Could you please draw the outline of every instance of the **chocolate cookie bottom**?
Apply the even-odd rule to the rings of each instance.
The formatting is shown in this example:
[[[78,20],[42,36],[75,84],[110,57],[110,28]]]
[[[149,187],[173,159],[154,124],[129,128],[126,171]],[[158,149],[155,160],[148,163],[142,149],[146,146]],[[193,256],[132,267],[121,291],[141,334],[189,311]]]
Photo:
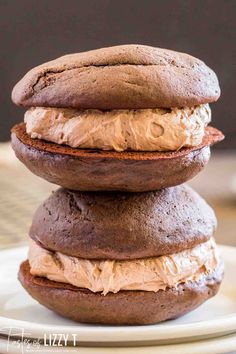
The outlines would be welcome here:
[[[215,271],[208,275],[202,277],[199,281],[180,284],[175,288],[170,288],[156,292],[146,291],[120,291],[116,294],[108,293],[105,297],[99,293],[94,293],[89,290],[76,287],[68,284],[51,281],[41,277],[36,277],[30,274],[30,267],[27,260],[21,264],[19,272],[19,279],[23,286],[30,295],[40,303],[46,307],[64,316],[79,322],[122,325],[154,324],[168,319],[172,319],[180,316],[194,309],[217,293],[223,277],[223,265],[221,264]]]
[[[192,178],[203,169],[210,157],[210,145],[222,140],[224,137],[220,131],[211,127],[207,127],[205,136],[202,144],[193,148],[184,148],[175,152],[122,152],[81,149],[77,149],[66,146],[30,138],[27,134],[25,128],[25,124],[21,123],[12,128],[12,146],[19,160],[35,174],[51,182],[66,188],[74,190],[89,191],[115,190],[136,192],[156,190],[181,184]]]

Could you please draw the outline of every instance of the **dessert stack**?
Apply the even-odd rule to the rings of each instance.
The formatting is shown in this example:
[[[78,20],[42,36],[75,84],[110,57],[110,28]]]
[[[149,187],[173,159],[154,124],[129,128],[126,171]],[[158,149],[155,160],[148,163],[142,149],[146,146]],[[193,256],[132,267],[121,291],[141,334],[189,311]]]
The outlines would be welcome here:
[[[12,146],[17,157],[35,174],[62,187],[52,194],[36,211],[29,233],[30,239],[28,259],[20,265],[19,279],[26,291],[41,304],[62,315],[80,322],[110,324],[151,324],[180,316],[192,310],[217,293],[223,277],[223,267],[213,236],[217,224],[213,210],[199,195],[184,183],[201,171],[210,158],[210,146],[223,139],[223,133],[208,125],[211,120],[211,111],[208,104],[217,100],[221,94],[216,74],[201,61],[189,55],[169,50],[140,45],[123,45],[67,55],[39,66],[29,71],[15,86],[12,93],[13,102],[26,108],[24,123],[17,124],[12,130]]]

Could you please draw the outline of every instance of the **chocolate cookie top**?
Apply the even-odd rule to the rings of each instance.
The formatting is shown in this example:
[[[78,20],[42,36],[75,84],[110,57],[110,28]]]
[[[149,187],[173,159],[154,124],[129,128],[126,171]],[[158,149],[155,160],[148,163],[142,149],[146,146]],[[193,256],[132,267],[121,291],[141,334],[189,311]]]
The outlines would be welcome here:
[[[186,54],[164,49],[141,45],[122,45],[98,49],[80,53],[70,54],[46,63],[32,69],[17,83],[12,92],[13,103],[27,107],[33,106],[56,107],[71,107],[81,109],[95,108],[100,109],[119,109],[193,106],[205,103],[216,101],[221,93],[215,73],[200,60]]]
[[[90,259],[131,259],[142,258],[174,253],[192,247],[209,239],[213,233],[216,226],[216,219],[213,211],[201,197],[189,187],[185,185],[175,187],[153,192],[140,193],[104,192],[75,192],[64,189],[60,189],[55,192],[39,207],[34,216],[29,236],[45,248],[73,256]]]

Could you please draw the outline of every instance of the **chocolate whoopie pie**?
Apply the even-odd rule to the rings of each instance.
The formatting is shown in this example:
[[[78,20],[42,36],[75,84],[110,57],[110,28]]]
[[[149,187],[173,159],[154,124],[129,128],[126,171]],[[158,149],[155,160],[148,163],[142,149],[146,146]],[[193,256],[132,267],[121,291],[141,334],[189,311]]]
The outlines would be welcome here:
[[[188,186],[180,186],[153,192],[135,193],[111,192],[79,192],[60,189],[51,195],[39,208],[34,216],[30,232],[31,239],[28,260],[22,263],[19,273],[19,279],[30,295],[43,305],[60,314],[80,322],[114,324],[150,324],[177,317],[195,308],[208,299],[216,294],[223,276],[223,267],[212,235],[216,226],[214,213],[204,200]]]
[[[181,184],[196,175],[208,162],[210,155],[210,146],[223,139],[223,135],[219,130],[207,126],[211,119],[211,112],[208,104],[217,100],[220,94],[220,90],[216,74],[200,60],[186,54],[163,49],[140,45],[124,45],[67,55],[34,68],[25,75],[13,89],[12,98],[15,103],[26,107],[25,122],[14,127],[12,131],[12,145],[17,157],[34,173],[49,181],[69,189],[85,191],[114,190],[138,192],[160,189]]]

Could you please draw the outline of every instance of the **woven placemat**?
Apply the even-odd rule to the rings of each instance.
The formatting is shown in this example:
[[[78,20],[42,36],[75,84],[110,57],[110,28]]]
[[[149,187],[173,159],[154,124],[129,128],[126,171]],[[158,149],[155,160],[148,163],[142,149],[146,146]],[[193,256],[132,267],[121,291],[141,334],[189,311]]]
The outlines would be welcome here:
[[[11,150],[9,144],[5,144],[0,147],[0,248],[10,247],[26,243],[28,238],[28,232],[34,212],[41,202],[45,199],[56,186],[48,183],[35,176],[26,169],[22,164],[18,163]]]

